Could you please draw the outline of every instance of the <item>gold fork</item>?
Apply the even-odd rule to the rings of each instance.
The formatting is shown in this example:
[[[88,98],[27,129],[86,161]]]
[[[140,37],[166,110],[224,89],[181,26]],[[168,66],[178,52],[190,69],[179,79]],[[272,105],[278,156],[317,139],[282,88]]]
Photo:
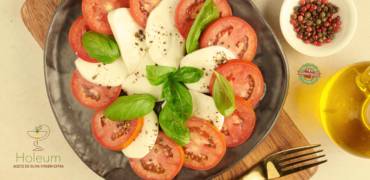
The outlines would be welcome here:
[[[313,149],[322,145],[318,144],[316,145],[304,146],[285,150],[272,154],[268,156],[252,169],[242,176],[239,180],[265,180],[277,178],[303,170],[319,165],[323,163],[327,162],[327,160],[318,160],[321,158],[325,157],[322,149],[318,150]]]

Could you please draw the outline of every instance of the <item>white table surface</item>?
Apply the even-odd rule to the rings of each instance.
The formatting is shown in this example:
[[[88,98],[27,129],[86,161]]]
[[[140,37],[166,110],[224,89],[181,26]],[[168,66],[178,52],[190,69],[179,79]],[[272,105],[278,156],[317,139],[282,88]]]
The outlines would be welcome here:
[[[93,173],[74,153],[65,140],[56,122],[49,106],[45,88],[43,70],[42,51],[25,28],[20,17],[20,7],[24,0],[0,0],[0,50],[2,57],[0,61],[0,80],[1,84],[0,93],[0,113],[2,117],[0,125],[0,141],[1,145],[0,152],[1,159],[0,164],[0,179],[61,179],[90,179],[102,179]],[[279,26],[278,16],[282,0],[254,0],[278,36],[288,58],[291,73],[290,80],[290,91],[285,105],[285,109],[305,135],[313,143],[321,143],[328,157],[329,162],[321,166],[316,174],[312,179],[323,180],[355,180],[370,179],[370,160],[356,157],[345,152],[331,142],[321,127],[318,116],[317,105],[320,94],[314,90],[320,90],[328,77],[343,66],[359,61],[370,60],[370,0],[354,0],[359,11],[359,25],[355,36],[350,45],[335,55],[324,58],[313,58],[302,55],[291,48],[282,37]],[[48,139],[39,143],[46,149],[38,154],[45,155],[58,155],[61,160],[58,164],[62,164],[65,168],[13,168],[16,163],[16,154],[32,154],[32,141],[25,132],[40,124],[45,124],[50,127],[51,133]],[[322,77],[319,82],[313,85],[305,85],[298,80],[297,73],[298,68],[305,63],[314,63],[321,69]]]

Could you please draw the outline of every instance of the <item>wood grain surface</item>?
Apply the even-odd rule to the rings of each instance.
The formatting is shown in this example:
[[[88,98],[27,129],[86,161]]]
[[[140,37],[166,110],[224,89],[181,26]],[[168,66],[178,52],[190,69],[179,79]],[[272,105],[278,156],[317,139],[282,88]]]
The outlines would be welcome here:
[[[308,145],[309,143],[290,118],[285,111],[282,111],[276,124],[268,136],[250,153],[246,157],[224,173],[215,179],[231,179],[238,176],[260,161],[266,156],[277,151],[297,146]],[[26,0],[21,10],[21,12],[24,23],[42,49],[43,48],[49,26],[57,6],[62,0]],[[316,172],[317,168],[313,168],[281,178],[279,179],[287,180],[308,179]]]

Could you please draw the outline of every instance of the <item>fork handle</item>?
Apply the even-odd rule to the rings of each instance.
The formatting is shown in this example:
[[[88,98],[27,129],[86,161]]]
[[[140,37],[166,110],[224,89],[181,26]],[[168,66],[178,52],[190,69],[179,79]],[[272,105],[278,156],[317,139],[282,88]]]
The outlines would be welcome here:
[[[240,176],[239,180],[267,180],[267,178],[264,172],[263,173],[263,169],[261,165],[258,165],[256,166],[241,177]]]

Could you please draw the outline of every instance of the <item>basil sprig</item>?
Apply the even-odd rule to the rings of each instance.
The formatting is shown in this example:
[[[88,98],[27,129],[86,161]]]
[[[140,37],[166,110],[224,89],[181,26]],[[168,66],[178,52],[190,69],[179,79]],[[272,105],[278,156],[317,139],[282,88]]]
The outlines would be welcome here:
[[[183,120],[186,120],[191,117],[193,109],[192,104],[192,97],[188,89],[181,83],[176,81],[171,78],[166,82],[164,83],[163,88],[162,95],[166,102],[166,105],[171,106],[171,110],[172,108],[176,113],[179,118]]]
[[[186,49],[187,53],[191,53],[199,48],[199,39],[203,30],[212,22],[220,17],[220,12],[217,7],[213,0],[206,0],[198,15],[197,15],[195,20],[189,32],[188,36],[186,40]]]
[[[175,109],[173,109],[174,105],[172,104],[166,103],[159,115],[159,123],[161,127],[165,134],[175,141],[179,145],[183,146],[189,143],[190,141],[190,132],[186,125],[185,126],[186,119],[184,119],[178,116]]]
[[[215,102],[217,108],[222,115],[226,116],[230,116],[235,110],[235,99],[234,92],[231,85],[230,84],[226,78],[217,72],[215,71],[216,78],[214,83],[212,95]]]
[[[142,117],[151,112],[155,106],[156,98],[151,95],[147,94],[135,94],[137,95],[123,96],[120,97],[116,100],[104,111],[104,115],[111,120],[116,121],[123,121],[132,120],[137,118]]]
[[[154,85],[159,85],[163,84],[162,96],[165,101],[165,105],[159,115],[159,123],[162,129],[166,135],[172,139],[178,144],[183,146],[189,143],[190,139],[190,132],[186,124],[186,120],[192,116],[193,108],[192,97],[189,91],[185,86],[184,83],[191,83],[199,81],[203,74],[203,70],[191,67],[182,67],[176,70],[175,68],[155,65],[156,66],[147,66],[146,70],[147,72],[149,82]]]
[[[153,65],[149,65],[146,67],[147,77],[147,78],[152,85],[159,85],[165,82],[166,81],[169,74],[176,71],[176,68],[172,67],[163,66]]]
[[[87,52],[89,56],[103,63],[108,64],[113,62],[121,56],[120,53],[119,48],[116,41],[115,40],[112,36],[105,35],[94,32],[86,32],[85,34],[84,32],[82,39],[82,43],[84,48]]]
[[[172,77],[170,78],[174,81],[185,83],[193,83],[199,81],[201,77],[202,77],[204,73],[203,70],[197,68],[191,67],[182,67],[176,70],[176,68],[172,67],[156,65],[149,65],[146,67],[147,77],[148,81],[153,85],[159,85],[165,83],[169,78],[170,75]]]
[[[177,81],[185,83],[194,83],[200,80],[200,79],[203,75],[203,71],[197,68],[191,67],[181,67],[177,72],[173,74],[173,78],[176,82]]]
[[[165,134],[175,141],[178,144],[183,146],[189,143],[190,139],[190,135],[188,127],[185,124],[186,120],[191,117],[193,108],[192,103],[192,97],[188,89],[181,83],[174,80],[170,75],[168,80],[164,83],[163,88],[162,95],[165,99],[166,103],[159,116],[159,123]]]

